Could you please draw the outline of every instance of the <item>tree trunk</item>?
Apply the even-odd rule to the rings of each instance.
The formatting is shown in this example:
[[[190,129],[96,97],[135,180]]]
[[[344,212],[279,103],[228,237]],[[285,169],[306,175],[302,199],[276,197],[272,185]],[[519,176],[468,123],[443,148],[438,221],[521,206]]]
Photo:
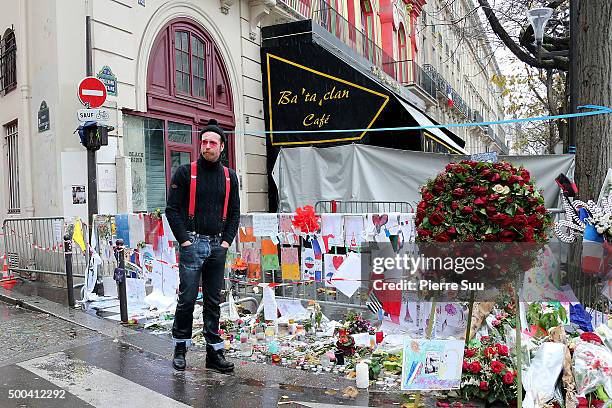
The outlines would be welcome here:
[[[578,94],[577,101],[578,106],[588,104],[600,105],[608,107],[612,106],[612,32],[610,28],[612,24],[612,0],[580,0],[578,7],[578,37],[577,62],[578,68],[575,77],[577,81]],[[580,191],[579,195],[583,199],[597,199],[608,168],[612,167],[612,114],[581,117],[577,119],[576,146],[576,167],[575,180]]]

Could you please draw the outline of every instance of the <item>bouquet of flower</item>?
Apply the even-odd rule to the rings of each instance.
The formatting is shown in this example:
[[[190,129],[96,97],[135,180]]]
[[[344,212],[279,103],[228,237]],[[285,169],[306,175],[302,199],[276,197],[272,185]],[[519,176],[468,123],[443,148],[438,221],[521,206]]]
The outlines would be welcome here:
[[[498,343],[494,344],[488,336],[482,336],[480,345],[470,348],[466,348],[464,353],[463,370],[461,385],[461,392],[463,397],[469,400],[473,398],[482,398],[490,402],[499,401],[507,404],[517,398],[517,374],[509,354],[509,350],[506,345]]]
[[[468,161],[446,165],[445,171],[421,188],[422,199],[417,208],[416,223],[419,242],[472,242],[476,241],[493,242],[521,242],[542,243],[548,240],[547,229],[552,224],[552,220],[544,205],[544,199],[531,180],[529,172],[523,168],[517,168],[508,162],[491,163]]]
[[[348,334],[352,334],[365,333],[374,334],[376,330],[372,327],[371,323],[360,314],[357,314],[349,310],[346,317],[344,326],[347,330]]]

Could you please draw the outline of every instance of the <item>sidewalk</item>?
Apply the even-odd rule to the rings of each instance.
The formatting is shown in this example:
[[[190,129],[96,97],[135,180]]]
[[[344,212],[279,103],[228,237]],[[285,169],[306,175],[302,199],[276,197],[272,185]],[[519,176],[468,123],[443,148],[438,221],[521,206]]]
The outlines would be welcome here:
[[[355,387],[355,381],[329,374],[317,374],[268,364],[248,362],[234,359],[237,367],[233,375],[224,377],[250,386],[268,388],[272,386],[285,391],[288,398],[279,400],[279,405],[285,401],[285,406],[306,406],[319,407],[344,405],[367,406],[401,406],[407,399],[398,391],[371,390],[359,390],[358,394],[352,397],[344,396],[344,390],[350,386]],[[163,336],[153,335],[142,329],[128,327],[87,313],[78,308],[68,308],[66,289],[47,286],[38,282],[24,282],[15,286],[10,290],[0,287],[0,301],[26,309],[50,315],[103,336],[107,336],[119,343],[156,356],[168,366],[173,352],[171,340]],[[195,371],[203,369],[205,362],[205,349],[194,345],[188,354],[188,363]],[[424,407],[435,406],[435,400],[424,399]],[[300,400],[310,405],[301,405]]]

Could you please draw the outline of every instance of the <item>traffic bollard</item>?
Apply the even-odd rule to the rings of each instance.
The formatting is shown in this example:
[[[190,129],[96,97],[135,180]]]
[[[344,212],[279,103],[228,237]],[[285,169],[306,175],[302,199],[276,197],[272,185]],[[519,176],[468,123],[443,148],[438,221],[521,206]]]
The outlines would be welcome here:
[[[115,271],[115,275],[114,278],[117,283],[118,289],[117,291],[119,299],[120,307],[120,317],[122,323],[128,323],[127,295],[126,286],[126,276],[124,254],[124,241],[121,239],[117,239],[116,244],[116,254],[118,263],[118,267]]]
[[[73,280],[72,259],[72,241],[70,235],[64,235],[64,250],[66,273],[66,282],[68,293],[68,301],[69,307],[75,307],[74,288]]]

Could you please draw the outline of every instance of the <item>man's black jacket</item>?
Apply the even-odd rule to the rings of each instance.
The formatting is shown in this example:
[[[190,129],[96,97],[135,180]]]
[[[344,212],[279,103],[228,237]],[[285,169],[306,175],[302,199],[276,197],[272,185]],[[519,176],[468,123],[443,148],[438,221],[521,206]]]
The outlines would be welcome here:
[[[225,179],[222,165],[219,161],[212,163],[199,156],[198,163],[196,192],[195,217],[193,224],[188,218],[190,179],[190,164],[180,166],[173,175],[167,201],[166,213],[169,224],[178,242],[183,243],[189,239],[188,231],[194,231],[199,234],[212,235],[222,234],[222,241],[226,241],[231,244],[238,230],[240,214],[240,204],[238,180],[235,172],[229,168],[230,180],[230,194],[226,222],[223,226],[222,218],[225,195]]]

